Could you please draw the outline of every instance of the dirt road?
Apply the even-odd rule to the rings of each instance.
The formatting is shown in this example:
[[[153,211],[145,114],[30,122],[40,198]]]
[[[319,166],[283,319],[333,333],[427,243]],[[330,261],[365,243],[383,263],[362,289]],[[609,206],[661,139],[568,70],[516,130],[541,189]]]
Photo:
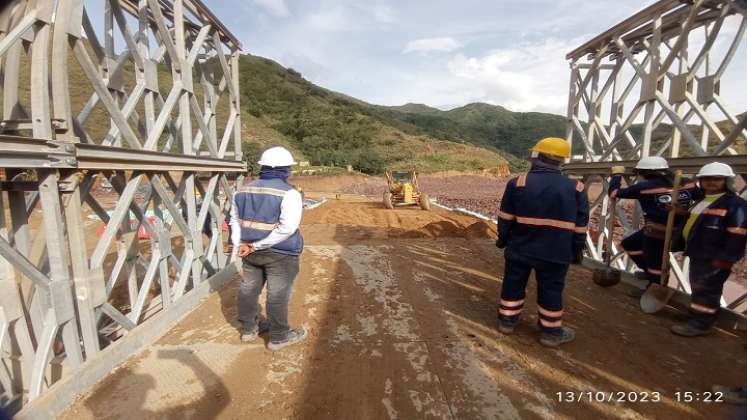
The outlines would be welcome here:
[[[537,343],[535,304],[528,303],[523,323],[514,336],[503,336],[493,328],[503,262],[493,244],[494,228],[484,222],[439,210],[425,212],[415,209],[384,210],[377,202],[347,198],[331,201],[305,215],[303,229],[307,244],[291,305],[291,322],[305,324],[312,333],[305,343],[274,354],[264,349],[264,341],[243,345],[238,337],[235,302],[238,280],[206,301],[155,344],[106,378],[62,415],[62,419],[168,418],[343,419],[391,419],[648,418],[724,418],[738,413],[725,404],[677,403],[675,391],[706,391],[713,383],[742,384],[747,378],[744,337],[720,330],[708,338],[681,339],[667,332],[675,312],[671,310],[655,317],[641,315],[635,302],[618,289],[605,290],[593,285],[586,269],[572,268],[567,287],[566,323],[577,329],[578,340],[558,350],[547,350]],[[558,391],[594,391],[648,393],[648,402],[590,402],[585,394],[579,402],[558,402]],[[534,302],[533,286],[527,302]]]

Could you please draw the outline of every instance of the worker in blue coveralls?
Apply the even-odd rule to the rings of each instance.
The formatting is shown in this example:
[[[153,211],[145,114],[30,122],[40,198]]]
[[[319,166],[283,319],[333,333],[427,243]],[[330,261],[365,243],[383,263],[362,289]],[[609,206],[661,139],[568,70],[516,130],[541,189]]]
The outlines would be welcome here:
[[[581,264],[589,217],[589,205],[583,183],[571,179],[561,174],[560,165],[570,156],[571,148],[569,142],[559,138],[547,138],[539,141],[532,149],[531,171],[509,181],[502,199],[498,218],[499,236],[496,244],[498,248],[505,248],[505,269],[498,312],[498,327],[503,334],[512,334],[519,321],[525,299],[525,291],[531,271],[534,270],[538,285],[538,299],[539,325],[541,330],[540,343],[551,348],[572,341],[575,337],[574,330],[562,324],[563,314],[563,292],[566,274],[571,263]]]
[[[660,283],[662,274],[661,269],[669,206],[672,200],[673,177],[666,159],[658,156],[640,158],[634,170],[640,180],[627,187],[622,187],[622,174],[626,173],[623,166],[613,166],[608,192],[611,198],[620,199],[636,199],[642,208],[645,224],[641,229],[623,239],[621,246],[625,252],[641,271],[636,272],[636,277],[650,283]],[[681,183],[678,200],[679,206],[689,208],[693,199],[699,195],[696,184],[685,178]],[[684,216],[676,216],[672,239],[673,244],[680,243],[681,231],[685,220]],[[636,288],[631,291],[631,296],[639,298],[646,290]]]
[[[716,320],[721,306],[720,302],[725,282],[730,276],[733,265],[744,256],[747,243],[747,202],[735,193],[733,181],[736,175],[730,166],[719,162],[712,162],[702,167],[697,175],[699,185],[704,194],[702,199],[689,210],[678,208],[678,212],[687,218],[683,230],[683,236],[686,243],[685,254],[690,257],[689,278],[692,291],[689,315],[688,319],[671,327],[673,333],[682,336],[691,337],[707,334]]]
[[[238,291],[238,307],[239,319],[243,326],[241,341],[248,342],[256,340],[259,334],[269,332],[268,349],[275,351],[304,340],[307,334],[303,327],[290,329],[288,318],[288,306],[294,281],[299,271],[299,257],[303,250],[304,242],[299,228],[302,217],[303,204],[301,195],[288,181],[292,166],[296,164],[290,152],[282,147],[272,147],[263,153],[258,163],[261,167],[258,179],[238,187],[233,199],[230,217],[232,242],[236,256],[243,259],[243,280]],[[260,317],[258,298],[265,284],[267,288],[266,318]]]

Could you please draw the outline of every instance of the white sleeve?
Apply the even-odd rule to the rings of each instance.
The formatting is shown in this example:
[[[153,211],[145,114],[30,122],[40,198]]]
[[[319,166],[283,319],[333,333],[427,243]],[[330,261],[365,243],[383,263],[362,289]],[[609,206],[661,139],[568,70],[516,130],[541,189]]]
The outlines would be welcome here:
[[[303,209],[303,200],[301,194],[296,190],[290,190],[286,192],[281,204],[281,212],[278,225],[273,230],[267,237],[252,244],[255,250],[260,250],[269,248],[287,239],[295,233],[299,228],[301,222]]]
[[[241,241],[241,226],[236,201],[236,193],[234,193],[232,199],[231,207],[229,212],[230,216],[231,236],[231,241],[234,247],[238,247]]]

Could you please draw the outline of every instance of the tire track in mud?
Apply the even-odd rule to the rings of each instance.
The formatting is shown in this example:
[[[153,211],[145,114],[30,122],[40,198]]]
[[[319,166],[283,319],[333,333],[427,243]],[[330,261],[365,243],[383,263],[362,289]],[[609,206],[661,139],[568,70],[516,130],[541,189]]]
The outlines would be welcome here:
[[[402,282],[423,283],[423,278],[411,259],[417,255],[402,253],[402,249],[387,245],[367,246],[356,245],[334,248],[343,263],[352,271],[353,279],[364,299],[370,299],[378,304],[373,314],[360,314],[356,315],[357,325],[339,325],[333,342],[336,346],[342,343],[360,347],[390,347],[383,350],[386,357],[395,356],[403,361],[408,369],[402,372],[400,378],[386,378],[383,388],[382,401],[389,418],[397,418],[400,407],[393,405],[389,397],[392,380],[406,384],[419,383],[434,385],[438,395],[428,391],[408,389],[407,394],[414,410],[420,416],[440,418],[460,418],[517,419],[521,417],[511,401],[496,384],[491,371],[473,352],[469,345],[460,339],[449,340],[450,346],[444,347],[442,342],[422,333],[433,328],[423,328],[416,313],[433,310],[422,305],[426,303],[437,304],[442,297],[424,284],[413,298],[413,287],[403,287]],[[431,353],[434,348],[441,353],[438,358],[445,358],[444,367],[459,379],[460,383],[447,385],[447,389],[457,387],[464,393],[465,398],[460,397],[456,404],[444,388],[443,379]],[[460,337],[458,325],[444,313],[436,309],[442,316],[438,323],[443,324],[449,336]],[[527,409],[545,414],[549,404],[545,401],[541,406],[529,405]],[[507,371],[521,372],[518,366],[512,365]],[[517,381],[526,380],[526,375],[515,374]],[[467,406],[474,407],[468,411]]]
[[[418,417],[450,419],[451,414],[443,394],[438,387],[438,380],[432,369],[427,346],[422,337],[417,332],[420,328],[414,315],[414,309],[403,294],[389,262],[389,253],[394,249],[386,245],[370,246],[357,245],[353,246],[328,248],[322,253],[336,252],[340,259],[352,272],[353,280],[359,291],[363,300],[375,302],[375,306],[371,312],[356,314],[354,325],[343,324],[337,327],[333,345],[354,346],[375,357],[381,355],[389,359],[396,358],[395,365],[400,376],[393,378],[387,377],[382,385],[381,402],[389,418],[409,418],[399,412],[404,408],[394,403],[391,398],[393,383],[406,387],[411,409]],[[318,246],[312,250],[319,258]]]

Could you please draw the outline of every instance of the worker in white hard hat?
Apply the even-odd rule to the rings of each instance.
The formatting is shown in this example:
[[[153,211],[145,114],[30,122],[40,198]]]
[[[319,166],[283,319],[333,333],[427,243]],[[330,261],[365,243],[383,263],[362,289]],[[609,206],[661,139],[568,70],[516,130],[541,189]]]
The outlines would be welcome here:
[[[299,271],[299,257],[303,250],[303,238],[299,229],[302,216],[303,202],[301,195],[288,181],[292,166],[297,164],[290,152],[282,147],[272,147],[265,151],[258,162],[261,167],[258,179],[240,186],[234,196],[231,211],[231,236],[236,256],[243,259],[243,280],[238,291],[238,315],[243,327],[241,341],[248,342],[256,340],[259,334],[269,332],[268,350],[277,350],[301,341],[306,337],[307,333],[303,327],[290,329],[288,318],[288,305],[294,280]],[[267,290],[266,319],[259,314],[259,295],[266,284]]]
[[[688,211],[680,212],[687,217],[683,232],[683,237],[686,243],[686,254],[690,259],[689,278],[692,290],[690,316],[687,321],[673,325],[671,331],[676,334],[689,337],[706,334],[717,319],[724,284],[731,273],[732,266],[744,256],[747,239],[747,202],[734,192],[732,184],[735,174],[730,166],[719,162],[714,162],[703,166],[697,175],[698,183],[705,194],[704,198]]]
[[[611,198],[620,199],[637,199],[643,211],[645,222],[644,227],[623,239],[621,244],[623,249],[641,271],[636,273],[636,277],[647,281],[651,284],[660,282],[666,224],[673,185],[673,177],[666,159],[658,156],[653,156],[640,159],[633,172],[638,178],[637,182],[625,188],[620,187],[626,170],[623,166],[612,166],[612,176],[610,180],[608,192]],[[686,208],[690,206],[697,190],[697,185],[689,180],[684,179],[680,188],[679,199],[680,206]],[[685,219],[681,216],[676,219],[674,237],[678,237]],[[640,297],[645,290],[635,289],[630,293],[634,297]]]

